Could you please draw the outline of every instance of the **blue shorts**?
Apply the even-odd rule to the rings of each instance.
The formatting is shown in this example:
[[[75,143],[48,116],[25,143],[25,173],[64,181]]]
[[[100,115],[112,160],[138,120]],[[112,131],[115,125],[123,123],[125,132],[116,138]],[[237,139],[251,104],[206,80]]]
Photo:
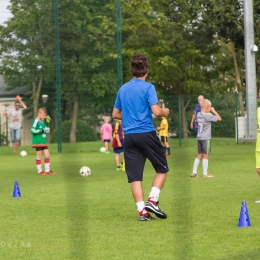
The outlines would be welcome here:
[[[119,148],[115,148],[113,149],[115,154],[120,154],[124,152],[124,151],[123,147],[117,147]]]
[[[197,123],[194,124],[194,129],[196,133],[196,136],[198,134],[198,130],[199,128]]]
[[[21,128],[15,129],[10,128],[10,130],[11,142],[14,143],[17,141],[20,141],[21,137]]]
[[[106,142],[110,143],[110,139],[104,139],[103,142],[105,143]]]
[[[124,154],[126,171],[129,183],[136,181],[143,181],[143,173],[146,160],[147,158],[151,162],[156,173],[166,173],[169,171],[164,149],[158,137],[157,136],[155,131],[150,132],[133,134],[126,134],[124,141]]]

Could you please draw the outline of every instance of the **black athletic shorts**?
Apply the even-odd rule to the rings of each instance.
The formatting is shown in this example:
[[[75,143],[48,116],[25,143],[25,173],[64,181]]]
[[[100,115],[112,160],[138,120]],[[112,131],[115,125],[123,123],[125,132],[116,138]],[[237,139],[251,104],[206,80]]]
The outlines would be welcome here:
[[[169,171],[164,149],[160,142],[160,141],[155,131],[150,132],[133,134],[125,134],[124,145],[124,149],[125,167],[129,183],[136,181],[143,181],[143,173],[146,159],[149,159],[155,169],[156,173],[166,173]]]
[[[37,147],[35,148],[37,152],[38,151],[42,151],[46,149],[48,149],[48,147],[46,146],[42,146],[44,147]]]
[[[168,142],[168,137],[166,136],[161,136],[161,141],[162,143],[167,142]]]

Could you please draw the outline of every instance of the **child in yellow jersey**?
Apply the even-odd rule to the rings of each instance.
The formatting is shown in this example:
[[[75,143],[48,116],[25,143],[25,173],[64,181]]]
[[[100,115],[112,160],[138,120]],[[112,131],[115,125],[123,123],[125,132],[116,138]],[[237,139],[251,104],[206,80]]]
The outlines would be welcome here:
[[[168,143],[168,122],[166,118],[167,117],[162,117],[162,119],[161,123],[159,127],[157,127],[158,132],[159,130],[159,135],[161,139],[161,142],[165,150],[165,154],[166,152],[166,148],[167,150],[167,157],[170,157],[171,156],[170,147]]]

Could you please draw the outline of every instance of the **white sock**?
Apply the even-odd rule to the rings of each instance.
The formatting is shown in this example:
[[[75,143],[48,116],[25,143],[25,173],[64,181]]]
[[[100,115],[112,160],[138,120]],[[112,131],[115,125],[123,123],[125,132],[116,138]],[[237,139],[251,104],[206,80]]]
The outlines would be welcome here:
[[[196,158],[194,162],[193,171],[192,173],[196,173],[197,175],[197,170],[200,163],[200,160]]]
[[[40,158],[36,158],[36,165],[38,173],[41,173],[42,171],[41,159]]]
[[[208,173],[208,159],[203,159],[202,163],[203,171],[203,175],[207,175]]]
[[[45,172],[50,172],[50,158],[49,157],[45,157],[44,159],[45,167]]]
[[[158,202],[160,191],[160,189],[156,187],[152,187],[151,191],[149,195],[149,200],[151,200],[155,202]]]
[[[144,201],[141,201],[136,203],[137,209],[137,211],[140,213],[138,214],[142,213],[140,214],[145,214],[147,212],[144,208],[145,206]]]

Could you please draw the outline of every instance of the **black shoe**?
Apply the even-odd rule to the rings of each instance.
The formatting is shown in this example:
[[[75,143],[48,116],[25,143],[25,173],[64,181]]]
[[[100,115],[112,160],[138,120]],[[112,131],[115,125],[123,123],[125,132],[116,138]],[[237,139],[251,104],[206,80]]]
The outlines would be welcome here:
[[[153,202],[147,201],[145,205],[145,210],[149,212],[153,213],[159,218],[166,219],[167,217],[167,216],[158,206],[159,202],[158,202],[155,204],[151,203]]]
[[[148,213],[146,214],[141,214],[139,218],[139,221],[147,221],[155,219]],[[146,215],[148,216],[145,216]]]

